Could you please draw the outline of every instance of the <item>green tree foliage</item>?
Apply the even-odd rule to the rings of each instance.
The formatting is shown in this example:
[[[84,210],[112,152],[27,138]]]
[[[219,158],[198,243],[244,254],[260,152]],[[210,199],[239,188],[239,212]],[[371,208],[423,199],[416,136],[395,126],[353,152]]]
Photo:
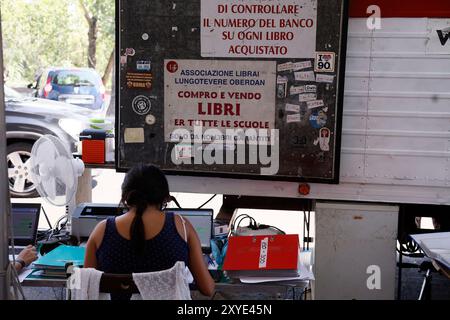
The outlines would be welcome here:
[[[22,85],[32,82],[37,72],[49,66],[64,67],[88,67],[88,32],[89,28],[82,9],[77,1],[71,0],[1,0],[3,30],[4,54],[7,80],[11,83]],[[114,47],[114,0],[84,0],[88,8],[99,8],[101,13],[98,17],[97,62],[96,69],[102,76]],[[97,1],[102,5],[96,5]]]
[[[98,62],[104,63],[104,60],[99,60],[98,58],[97,52],[103,53],[102,58],[109,49],[109,53],[105,66],[102,66],[104,82],[110,75],[114,56],[110,44],[114,43],[115,21],[115,6],[113,0],[79,0],[80,8],[82,9],[88,28],[88,66],[91,67],[96,68]]]

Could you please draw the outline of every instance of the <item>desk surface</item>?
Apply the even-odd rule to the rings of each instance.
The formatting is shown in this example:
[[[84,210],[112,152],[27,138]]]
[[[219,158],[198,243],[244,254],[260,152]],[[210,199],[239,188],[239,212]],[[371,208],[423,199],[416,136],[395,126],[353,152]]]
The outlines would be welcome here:
[[[432,260],[432,263],[433,265],[436,269],[438,271],[449,279],[450,279],[450,269],[448,268],[444,265],[438,261],[436,260]]]
[[[237,281],[232,283],[216,283],[215,297],[230,300],[238,299],[249,300],[281,299],[286,298],[292,294],[293,300],[299,294],[295,291],[302,293],[309,287],[309,281],[297,281],[273,282],[250,284],[242,283]],[[46,287],[55,288],[65,288],[67,283],[67,279],[57,278],[46,278],[34,276],[31,274],[22,282],[22,286],[27,287],[42,288]],[[194,290],[192,295],[194,300],[201,300],[206,298]]]
[[[421,241],[422,239],[433,238],[437,236],[442,235],[450,236],[450,233],[428,233],[424,234],[410,235],[411,239],[419,246],[424,253],[431,261],[436,270],[438,271],[449,279],[450,279],[450,268],[443,263],[429,256],[426,250],[424,250],[421,246]]]

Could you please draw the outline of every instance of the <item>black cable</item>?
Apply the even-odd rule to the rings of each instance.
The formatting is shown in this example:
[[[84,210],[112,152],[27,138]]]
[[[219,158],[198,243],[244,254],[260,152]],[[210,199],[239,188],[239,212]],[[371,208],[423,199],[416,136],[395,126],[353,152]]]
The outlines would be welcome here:
[[[199,207],[197,208],[200,209],[201,209],[210,202],[218,195],[216,194],[213,196],[207,201]]]
[[[174,196],[170,196],[170,200],[174,202],[179,209],[182,209],[176,198]]]
[[[256,227],[257,224],[255,219],[247,214],[240,214],[242,215],[238,215],[234,220],[232,224],[231,231],[231,232],[235,232],[239,227],[241,222],[245,219],[250,219],[250,226],[254,225]],[[239,218],[239,222],[238,220]]]
[[[67,225],[69,217],[67,216],[69,215],[65,215],[59,219],[56,224],[54,230],[55,228],[55,231],[59,233],[59,232],[63,230],[66,225]],[[65,218],[67,222],[61,223]]]
[[[262,229],[267,229],[271,228],[276,230],[280,232],[283,235],[287,235],[285,234],[287,233],[282,230],[274,226],[270,225],[259,225],[259,228]]]
[[[246,219],[250,219],[250,223],[249,227],[254,230],[268,229],[271,228],[276,230],[282,234],[286,234],[284,231],[276,227],[271,225],[259,224],[257,222],[254,218],[249,215],[245,214],[240,215],[234,219],[234,222],[232,226],[234,232],[235,231],[239,228],[241,223]],[[239,220],[239,221],[236,220],[240,219]]]
[[[53,227],[54,226],[52,226],[47,214],[46,213],[46,212],[43,206],[42,205],[41,209],[43,212],[47,222],[51,230]]]
[[[308,214],[307,231],[307,249],[309,252],[310,246],[310,228],[311,212],[312,211],[308,210]]]
[[[252,227],[256,227],[256,221],[250,216],[244,216],[246,217],[242,217],[239,221],[236,226],[236,229],[235,230],[239,229],[240,225],[245,219],[249,219],[250,221],[250,225],[248,226]]]
[[[235,229],[235,224],[238,218],[246,215],[244,214],[240,214],[242,215],[239,215],[233,219],[231,220],[230,227],[230,233],[232,233]]]
[[[304,211],[303,232],[303,249],[305,250],[309,250],[309,246],[310,246],[309,242],[310,234],[310,227],[311,211]]]

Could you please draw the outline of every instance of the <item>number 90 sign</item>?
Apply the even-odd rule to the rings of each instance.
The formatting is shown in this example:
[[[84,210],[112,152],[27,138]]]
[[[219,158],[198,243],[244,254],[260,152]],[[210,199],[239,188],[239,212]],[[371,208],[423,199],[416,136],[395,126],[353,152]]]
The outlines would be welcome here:
[[[318,72],[331,73],[335,72],[335,60],[336,56],[334,52],[317,52],[316,54],[315,67],[315,72]]]

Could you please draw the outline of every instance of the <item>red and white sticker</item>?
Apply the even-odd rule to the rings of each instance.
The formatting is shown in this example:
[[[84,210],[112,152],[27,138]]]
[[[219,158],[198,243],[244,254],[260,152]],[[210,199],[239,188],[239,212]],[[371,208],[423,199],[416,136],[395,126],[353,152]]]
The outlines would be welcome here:
[[[309,81],[313,82],[316,81],[315,75],[313,71],[308,71],[306,72],[295,72],[295,80],[298,81],[305,81],[309,82]]]
[[[295,71],[311,68],[312,68],[312,65],[311,61],[304,61],[302,62],[298,62],[293,64],[292,69]]]
[[[296,114],[293,114],[287,115],[287,123],[297,123],[302,122],[302,118],[300,113]]]
[[[302,94],[306,92],[305,86],[302,86],[298,87],[292,86],[290,89],[290,95]]]
[[[316,54],[315,67],[315,72],[319,72],[330,73],[335,72],[335,66],[336,54],[333,52],[317,52]]]
[[[300,105],[290,104],[286,104],[286,112],[294,112],[299,113],[300,111]]]
[[[334,75],[330,75],[318,74],[317,73],[316,82],[321,83],[333,83],[335,78],[335,76]]]
[[[307,94],[300,94],[299,97],[299,102],[306,102],[313,101],[317,100],[317,95],[314,93],[309,93]]]
[[[277,70],[279,71],[277,72],[282,72],[291,71],[293,68],[293,64],[292,62],[288,62],[283,64],[278,65]]]
[[[325,152],[331,151],[330,150],[330,145],[331,133],[330,129],[326,128],[322,128],[319,132],[319,141],[320,149]]]
[[[313,109],[317,108],[324,107],[324,101],[322,100],[313,100],[315,101],[311,101],[307,102],[308,109]]]
[[[268,253],[269,237],[265,238],[261,241],[260,254],[259,263],[259,267],[260,269],[264,269],[267,268],[267,259]]]

